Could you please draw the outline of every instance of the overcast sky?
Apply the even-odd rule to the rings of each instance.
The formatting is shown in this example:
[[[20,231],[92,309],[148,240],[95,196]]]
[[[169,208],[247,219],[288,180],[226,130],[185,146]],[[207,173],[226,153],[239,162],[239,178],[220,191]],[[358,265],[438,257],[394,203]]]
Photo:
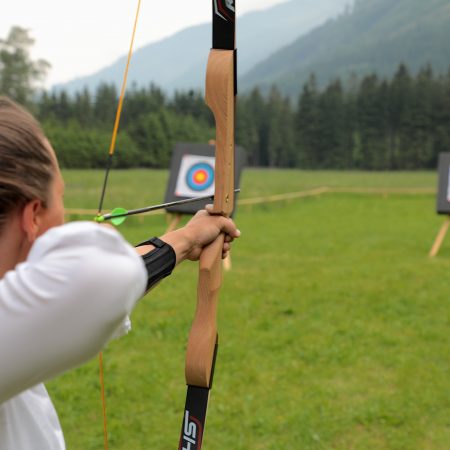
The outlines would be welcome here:
[[[47,85],[69,80],[78,76],[87,75],[113,62],[128,51],[137,0],[14,0],[5,2],[0,13],[0,39],[5,39],[12,26],[17,25],[30,30],[30,34],[36,40],[32,57],[45,59],[51,63],[52,67],[47,80]],[[140,19],[134,48],[138,48],[172,34],[188,26],[211,21],[211,0],[168,0],[164,1],[142,0]],[[288,0],[241,0],[236,3],[238,15],[254,10],[265,8]]]

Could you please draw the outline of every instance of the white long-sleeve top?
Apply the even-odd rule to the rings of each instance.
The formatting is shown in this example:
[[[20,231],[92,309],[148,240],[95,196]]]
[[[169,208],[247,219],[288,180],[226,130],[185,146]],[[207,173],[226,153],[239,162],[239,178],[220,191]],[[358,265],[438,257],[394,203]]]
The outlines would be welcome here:
[[[146,270],[142,260],[131,246],[114,230],[86,222],[78,222],[51,229],[35,242],[26,261],[7,273],[0,281],[0,450],[61,450],[65,448],[63,436],[56,413],[45,388],[41,383],[83,363],[96,355],[111,338],[126,331],[128,315],[145,290],[147,277]]]

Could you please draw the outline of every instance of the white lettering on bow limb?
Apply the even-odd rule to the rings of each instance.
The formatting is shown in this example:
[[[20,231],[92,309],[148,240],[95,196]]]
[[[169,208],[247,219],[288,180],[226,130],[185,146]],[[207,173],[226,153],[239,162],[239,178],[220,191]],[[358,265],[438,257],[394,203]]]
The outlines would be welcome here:
[[[226,3],[227,8],[234,12],[235,10],[234,4],[234,0],[225,0],[225,5]]]
[[[217,3],[217,0],[214,0],[214,6],[215,14],[222,18],[222,19],[226,20],[225,18],[219,11]]]
[[[192,446],[197,444],[196,440],[197,434],[197,427],[196,423],[190,420],[190,414],[188,410],[186,410],[185,415],[185,421],[183,439],[183,445],[182,450],[191,450]]]

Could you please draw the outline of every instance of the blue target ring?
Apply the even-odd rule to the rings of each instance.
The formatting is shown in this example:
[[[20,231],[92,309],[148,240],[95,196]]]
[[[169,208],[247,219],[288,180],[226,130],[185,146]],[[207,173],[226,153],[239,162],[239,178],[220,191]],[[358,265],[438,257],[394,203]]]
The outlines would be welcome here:
[[[207,189],[213,184],[214,180],[214,168],[209,164],[204,162],[195,164],[187,171],[186,178],[186,183],[189,188],[193,190],[198,192],[203,191]]]

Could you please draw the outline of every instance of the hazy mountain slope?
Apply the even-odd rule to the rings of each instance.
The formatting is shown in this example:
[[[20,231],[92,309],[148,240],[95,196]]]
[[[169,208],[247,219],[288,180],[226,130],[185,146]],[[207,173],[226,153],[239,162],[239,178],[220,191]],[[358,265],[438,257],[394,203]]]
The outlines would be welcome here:
[[[392,74],[402,61],[414,70],[429,62],[436,70],[447,71],[450,65],[450,0],[359,0],[353,10],[319,27],[273,55],[250,71],[243,79],[243,86],[248,88],[257,84],[266,89],[274,83],[290,94],[296,94],[313,70],[322,84],[337,76],[347,76],[352,73],[365,74],[374,71],[380,74]]]
[[[265,10],[246,14],[239,18],[237,31],[239,63],[239,74],[242,75],[269,55],[344,10],[345,5],[350,3],[354,0],[292,0]],[[209,50],[211,46],[211,24],[205,24],[186,29],[168,38],[141,48],[134,53],[129,77],[129,81],[142,85],[147,85],[152,82],[169,91],[176,89],[197,88],[203,87],[206,63]],[[85,86],[92,88],[102,82],[112,82],[120,84],[126,57],[122,57],[115,63],[90,76],[77,79],[57,87],[73,92]]]

